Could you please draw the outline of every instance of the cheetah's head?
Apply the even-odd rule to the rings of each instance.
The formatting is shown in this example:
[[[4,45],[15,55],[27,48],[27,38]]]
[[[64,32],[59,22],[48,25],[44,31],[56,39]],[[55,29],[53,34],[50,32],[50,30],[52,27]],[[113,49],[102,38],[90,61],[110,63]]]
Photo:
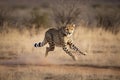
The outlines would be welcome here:
[[[75,24],[68,24],[64,27],[63,28],[63,33],[67,36],[71,36],[73,33],[75,28]]]

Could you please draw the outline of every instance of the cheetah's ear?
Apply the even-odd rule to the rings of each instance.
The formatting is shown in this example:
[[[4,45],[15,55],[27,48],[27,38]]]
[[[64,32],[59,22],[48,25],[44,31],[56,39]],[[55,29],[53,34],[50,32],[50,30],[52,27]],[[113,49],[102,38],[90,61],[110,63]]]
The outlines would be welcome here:
[[[71,25],[74,27],[76,27],[76,25],[74,24]]]

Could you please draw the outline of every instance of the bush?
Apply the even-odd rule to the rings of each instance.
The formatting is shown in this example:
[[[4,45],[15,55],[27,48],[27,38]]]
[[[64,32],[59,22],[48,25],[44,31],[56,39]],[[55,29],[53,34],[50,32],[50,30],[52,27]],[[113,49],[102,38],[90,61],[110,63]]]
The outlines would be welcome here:
[[[102,27],[103,29],[112,31],[114,33],[118,33],[120,30],[120,13],[119,15],[120,11],[120,8],[116,7],[112,5],[110,6],[111,5],[107,6],[101,6],[97,8],[96,9],[96,16],[97,26],[95,27]]]
[[[36,28],[45,27],[47,27],[49,22],[48,19],[49,21],[48,17],[49,18],[47,13],[43,13],[39,11],[41,10],[35,8],[35,9],[32,10],[31,15],[32,17],[30,22],[32,22],[30,23],[36,25]]]

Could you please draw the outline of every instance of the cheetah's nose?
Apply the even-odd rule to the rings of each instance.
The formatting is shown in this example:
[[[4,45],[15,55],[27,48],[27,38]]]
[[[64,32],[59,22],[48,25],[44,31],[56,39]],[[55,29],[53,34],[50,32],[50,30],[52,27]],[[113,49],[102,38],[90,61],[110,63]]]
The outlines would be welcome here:
[[[72,33],[69,32],[68,34],[70,35]]]

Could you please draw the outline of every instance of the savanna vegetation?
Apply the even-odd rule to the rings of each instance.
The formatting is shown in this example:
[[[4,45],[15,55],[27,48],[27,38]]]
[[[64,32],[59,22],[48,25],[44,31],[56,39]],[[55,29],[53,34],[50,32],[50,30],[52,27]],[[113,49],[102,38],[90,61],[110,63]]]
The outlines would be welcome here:
[[[12,0],[0,0],[0,80],[120,80],[120,0]],[[34,43],[44,40],[44,35],[47,30],[52,27],[59,28],[69,23],[76,23],[76,28],[73,37],[75,45],[79,47],[83,51],[87,52],[87,55],[85,56],[80,55],[74,52],[72,53],[78,57],[78,61],[73,61],[61,48],[57,47],[54,51],[49,53],[48,57],[44,58],[45,52],[45,47],[37,48],[34,47]]]
[[[39,2],[41,4],[34,5],[30,6],[32,5],[12,5],[7,6],[1,5],[0,10],[0,25],[1,31],[7,30],[8,28],[12,28],[20,29],[20,31],[25,28],[26,28],[29,30],[34,27],[37,30],[42,27],[42,28],[55,27],[60,27],[68,23],[74,23],[78,25],[83,25],[83,27],[87,27],[91,29],[95,28],[102,28],[107,31],[111,31],[111,32],[116,34],[119,32],[120,28],[120,4],[104,3],[93,3],[87,2],[89,3],[79,0],[65,0],[67,1],[62,0],[58,0],[52,1],[47,0]],[[9,27],[7,28],[5,27]]]

